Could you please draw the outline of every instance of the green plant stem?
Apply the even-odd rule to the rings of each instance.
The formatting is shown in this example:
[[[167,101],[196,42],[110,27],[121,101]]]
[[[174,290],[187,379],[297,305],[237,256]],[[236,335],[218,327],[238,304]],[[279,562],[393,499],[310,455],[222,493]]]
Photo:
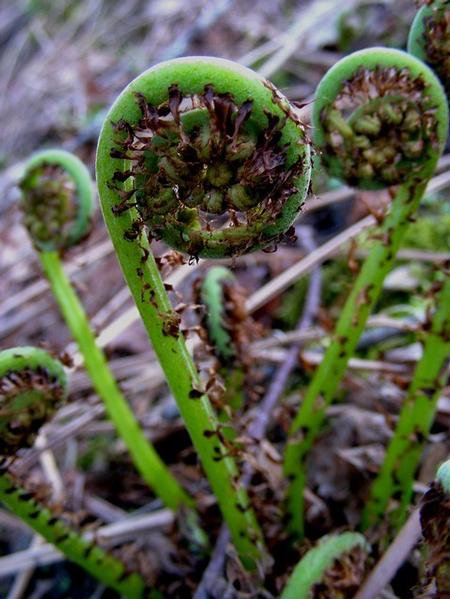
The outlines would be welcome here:
[[[0,501],[25,522],[35,531],[59,549],[67,558],[80,566],[101,582],[113,589],[128,599],[149,599],[161,596],[151,590],[139,574],[128,572],[123,563],[93,543],[85,539],[61,520],[54,517],[51,511],[37,503],[28,493],[16,485],[11,476],[5,472],[0,472]]]
[[[219,422],[207,396],[198,391],[201,387],[199,377],[182,335],[168,335],[164,324],[174,313],[148,242],[143,233],[138,240],[139,245],[126,239],[125,235],[132,225],[133,217],[131,210],[119,216],[113,215],[111,209],[105,208],[104,215],[118,258],[148,334],[197,452],[230,531],[234,543],[244,566],[251,569],[255,568],[264,555],[262,536],[245,490],[238,482],[239,473],[234,459],[226,455],[228,450],[214,433],[218,430]],[[99,168],[99,186],[104,185],[102,170]],[[151,302],[141,291],[145,288],[148,292]],[[106,205],[112,206],[113,202]]]
[[[107,412],[125,443],[139,472],[143,478],[168,507],[176,510],[182,505],[192,506],[192,500],[180,486],[147,439],[119,388],[109,368],[103,353],[96,343],[95,338],[82,305],[65,273],[57,252],[40,252],[39,256],[46,275],[50,283],[54,295],[66,322],[84,358],[86,368],[91,378],[94,388],[105,404]]]
[[[155,351],[221,510],[242,563],[247,569],[256,569],[266,556],[263,540],[235,461],[220,437],[220,423],[202,386],[195,365],[177,328],[179,317],[173,310],[146,236],[161,238],[170,246],[196,257],[224,257],[258,249],[274,241],[291,226],[307,192],[310,176],[310,148],[303,126],[287,100],[269,83],[253,72],[229,61],[205,57],[195,57],[169,61],[155,66],[143,73],[127,86],[115,101],[106,118],[99,138],[96,167],[97,181],[103,214],[121,266]],[[203,173],[214,163],[226,178],[220,184],[215,173],[210,172],[224,198],[230,197],[248,217],[246,224],[221,227],[204,227],[197,192],[201,201],[211,200],[208,185],[191,189],[193,170],[190,162],[167,171],[167,182],[162,189],[154,175],[172,164],[180,165],[179,157],[174,161],[171,152],[185,151],[190,145],[197,155],[196,163]],[[282,150],[286,173],[270,189],[280,193],[280,201],[260,202],[258,194],[242,194],[241,186],[228,188],[236,172],[238,183],[241,178],[237,160],[248,167],[252,158],[243,156],[248,150],[259,165],[258,138],[269,142],[275,122],[281,125],[279,140],[273,145]],[[234,153],[234,142],[221,124],[230,121],[225,113],[232,117],[235,139],[241,129],[245,134],[245,142],[241,145],[242,155]],[[148,145],[136,147],[134,137],[142,126],[152,135]],[[179,112],[181,97],[202,102],[203,108]],[[169,128],[157,115],[159,108],[161,116],[168,109],[174,119]],[[232,151],[233,165],[222,162],[228,151]],[[224,109],[219,107],[231,100],[237,108],[233,119],[234,107]],[[283,201],[283,187],[292,179],[293,189],[285,189]],[[200,125],[195,134],[190,125]],[[192,199],[197,207],[187,209]],[[172,138],[164,141],[164,131]],[[243,127],[238,123],[247,117]],[[179,192],[186,187],[186,195]]]
[[[289,529],[295,535],[304,536],[304,501],[303,494],[306,482],[305,458],[322,426],[327,408],[333,400],[350,358],[353,354],[367,320],[381,292],[384,279],[394,263],[395,257],[411,217],[415,213],[426,186],[426,182],[412,182],[399,186],[390,211],[386,217],[379,233],[380,240],[374,245],[357,278],[339,318],[333,339],[307,390],[300,408],[292,424],[285,456],[284,470],[290,482],[287,497],[287,508],[289,516]]]
[[[363,515],[363,529],[377,523],[385,514],[390,498],[398,495],[399,505],[389,517],[396,529],[404,522],[411,497],[415,472],[434,419],[438,400],[447,382],[449,373],[446,365],[450,352],[450,276],[447,276],[436,302],[436,310],[433,316],[430,330],[427,334],[422,357],[418,363],[404,401],[394,434],[389,444],[386,456],[379,473],[372,486],[370,496]]]

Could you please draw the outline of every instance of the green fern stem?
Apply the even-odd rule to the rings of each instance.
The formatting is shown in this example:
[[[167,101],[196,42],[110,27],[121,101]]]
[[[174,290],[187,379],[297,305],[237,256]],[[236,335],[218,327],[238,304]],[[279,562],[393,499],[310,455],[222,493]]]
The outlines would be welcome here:
[[[182,488],[162,461],[140,427],[110,370],[102,350],[96,345],[95,338],[82,305],[63,269],[59,253],[72,246],[89,233],[93,208],[93,186],[87,169],[76,156],[62,150],[44,150],[32,156],[27,162],[21,184],[22,195],[21,204],[24,221],[37,252],[54,295],[65,320],[83,355],[86,367],[96,391],[104,403],[108,414],[125,443],[139,472],[147,483],[169,508],[177,509],[183,505],[193,507],[193,501]]]
[[[106,552],[93,542],[86,540],[59,518],[55,517],[49,509],[42,506],[27,492],[18,486],[10,474],[0,470],[0,501],[17,516],[26,523],[36,532],[57,548],[69,559],[81,567],[102,583],[116,591],[128,599],[148,599],[161,597],[149,588],[142,577],[134,572],[128,572],[122,562]]]
[[[103,352],[97,345],[85,311],[64,271],[58,252],[40,252],[39,257],[55,298],[68,327],[77,343],[95,390],[103,401],[107,412],[128,449],[137,468],[143,478],[168,507],[176,510],[183,505],[193,506],[192,500],[180,486],[149,442],[131,410],[110,370]]]
[[[436,298],[435,309],[430,329],[426,334],[422,357],[418,363],[403,403],[394,434],[389,444],[386,455],[379,473],[372,485],[369,499],[364,510],[362,526],[366,528],[379,522],[385,515],[391,498],[398,500],[398,505],[389,516],[393,525],[398,528],[403,524],[411,498],[415,473],[434,419],[438,400],[448,380],[449,373],[446,366],[450,352],[450,277],[448,273]]]
[[[253,569],[265,558],[264,543],[246,492],[240,483],[237,466],[218,436],[219,421],[200,383],[198,374],[178,327],[180,318],[173,310],[150,248],[147,236],[162,238],[171,246],[194,257],[222,257],[255,250],[279,239],[292,223],[308,189],[310,172],[309,149],[303,128],[286,99],[270,84],[251,71],[226,60],[198,57],[169,61],[153,67],[134,80],[122,93],[111,108],[101,132],[97,155],[97,178],[104,217],[123,271],[149,336],[228,527],[234,544],[245,567]],[[263,153],[271,167],[260,170]]]

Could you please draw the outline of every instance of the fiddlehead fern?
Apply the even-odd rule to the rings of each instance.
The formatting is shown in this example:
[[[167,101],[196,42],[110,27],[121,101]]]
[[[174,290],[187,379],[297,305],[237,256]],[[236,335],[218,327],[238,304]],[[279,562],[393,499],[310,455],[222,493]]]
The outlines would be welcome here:
[[[379,473],[372,486],[370,496],[363,515],[363,525],[367,526],[376,523],[386,512],[390,498],[394,497],[399,500],[399,505],[390,516],[395,526],[399,527],[405,518],[413,489],[414,475],[433,422],[439,397],[449,378],[447,363],[450,352],[450,274],[444,272],[445,278],[436,291],[435,311],[431,320],[430,325],[426,327],[423,354],[417,365],[409,388],[406,394],[395,430]]]
[[[332,597],[336,592],[349,592],[357,590],[358,578],[360,583],[364,575],[364,563],[370,548],[363,535],[353,532],[345,532],[341,534],[323,537],[316,546],[308,551],[296,566],[281,594],[280,599],[315,599],[321,597]],[[337,569],[339,579],[349,579],[349,589],[342,587],[337,591],[336,580],[331,575],[327,581],[327,574],[333,569]],[[348,575],[339,577],[339,570],[344,570]]]
[[[0,454],[4,456],[14,455],[19,449],[31,446],[41,426],[48,421],[65,398],[67,382],[64,370],[60,362],[54,359],[46,351],[32,347],[19,347],[0,352]]]
[[[92,183],[88,170],[80,160],[69,152],[55,149],[38,152],[27,161],[25,173],[20,184],[22,192],[21,205],[24,223],[36,248],[41,251],[61,251],[76,244],[88,234],[94,207]]]
[[[411,27],[408,40],[408,52],[414,55],[425,62],[437,73],[445,89],[448,96],[450,96],[450,2],[447,0],[436,0],[433,2],[429,2],[420,8],[416,15]]]
[[[161,238],[173,248],[196,257],[223,257],[254,251],[278,240],[291,225],[304,199],[309,182],[309,145],[298,142],[305,139],[304,130],[289,103],[277,90],[250,71],[219,59],[196,58],[194,67],[192,60],[176,60],[151,69],[136,79],[119,97],[110,112],[108,124],[101,135],[108,143],[108,155],[100,157],[108,180],[110,206],[117,212],[133,206],[152,237]]]
[[[10,458],[14,458],[19,449],[31,446],[41,426],[50,419],[57,408],[65,400],[67,384],[66,377],[62,364],[41,349],[30,347],[18,347],[0,352],[0,455],[2,459],[0,470],[0,501],[45,539],[56,546],[66,557],[79,565],[99,580],[129,599],[142,599],[155,596],[139,574],[128,572],[125,566],[94,543],[88,541],[45,507],[35,500],[32,494],[21,488],[5,466]]]
[[[202,391],[197,372],[180,333],[165,326],[166,321],[172,322],[174,314],[144,232],[147,225],[149,236],[161,237],[172,246],[194,256],[219,257],[256,249],[274,241],[290,226],[309,186],[309,149],[302,126],[295,117],[288,102],[272,86],[252,72],[228,61],[206,58],[172,60],[158,65],[142,74],[123,91],[110,110],[100,136],[97,157],[97,178],[104,217],[124,273],[146,328],[228,526],[235,545],[244,564],[253,569],[263,556],[262,539],[245,491],[235,483],[238,476],[236,465],[215,435],[218,423],[208,398]]]
[[[339,318],[332,341],[306,392],[303,402],[292,424],[285,459],[285,472],[290,480],[288,495],[288,510],[292,533],[303,535],[303,492],[306,480],[305,457],[321,427],[327,407],[333,399],[370,313],[381,291],[384,278],[389,271],[409,222],[418,206],[428,180],[433,172],[446,140],[448,129],[447,99],[439,82],[427,66],[408,54],[395,50],[374,48],[354,53],[341,60],[325,76],[317,88],[313,116],[315,141],[323,152],[323,162],[330,173],[353,185],[371,189],[397,185],[388,215],[384,218],[379,235],[354,284]]]
[[[182,504],[191,505],[191,500],[182,489],[146,438],[121,392],[109,368],[103,353],[97,345],[82,305],[63,269],[59,253],[88,234],[93,204],[93,191],[92,182],[86,169],[79,159],[69,153],[57,150],[47,150],[30,158],[21,182],[22,196],[21,206],[24,214],[24,223],[28,229],[59,307],[70,330],[77,342],[95,389],[103,401],[110,417],[128,448],[136,466],[144,479],[169,507],[176,509]]]

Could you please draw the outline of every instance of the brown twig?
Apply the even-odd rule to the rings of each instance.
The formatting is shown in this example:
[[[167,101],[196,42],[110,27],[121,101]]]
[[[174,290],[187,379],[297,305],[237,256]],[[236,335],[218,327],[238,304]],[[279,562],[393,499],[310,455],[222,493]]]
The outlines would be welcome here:
[[[353,599],[375,599],[384,588],[391,580],[419,539],[421,534],[419,513],[419,509],[415,509],[396,537],[354,597]]]

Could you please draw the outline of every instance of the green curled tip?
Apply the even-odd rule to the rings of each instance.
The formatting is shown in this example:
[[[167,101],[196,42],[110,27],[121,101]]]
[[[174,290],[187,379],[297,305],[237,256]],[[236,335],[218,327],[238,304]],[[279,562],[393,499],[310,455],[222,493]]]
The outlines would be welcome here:
[[[334,562],[356,549],[360,549],[366,553],[369,553],[370,547],[362,534],[353,532],[346,532],[339,535],[332,535],[324,537],[320,540],[317,546],[309,550],[295,567],[281,595],[280,599],[309,599],[313,596],[312,594],[314,586],[322,581],[327,571],[332,567]]]
[[[409,32],[407,48],[408,52],[427,63],[438,75],[446,91],[447,95],[450,95],[450,2],[447,0],[437,0],[421,7],[417,13],[414,19]]]
[[[377,189],[404,183],[408,180],[423,180],[431,176],[444,147],[448,132],[448,108],[445,93],[437,77],[425,64],[413,56],[399,50],[384,48],[371,48],[356,52],[342,59],[327,72],[317,88],[313,112],[314,141],[323,154],[322,159],[330,174],[353,186],[368,189]]]
[[[93,184],[86,166],[74,155],[62,150],[51,149],[38,152],[30,157],[25,166],[25,170],[20,183],[22,195],[21,202],[24,223],[36,248],[42,251],[61,251],[74,245],[89,233],[94,204]]]
[[[205,57],[191,57],[168,61],[157,65],[137,77],[119,96],[108,113],[100,135],[97,156],[97,179],[102,207],[107,223],[111,221],[111,212],[128,230],[124,235],[134,239],[140,225],[145,223],[152,237],[164,240],[169,246],[192,256],[218,258],[237,255],[263,248],[280,240],[291,226],[307,194],[310,177],[310,149],[304,127],[287,99],[271,84],[252,71],[228,60]]]
[[[31,446],[41,426],[47,422],[65,399],[67,391],[67,383],[65,371],[61,363],[42,349],[27,346],[8,349],[0,352],[0,455],[14,455],[19,449]]]
[[[436,474],[436,478],[446,492],[450,494],[450,459],[442,463],[438,469]]]

